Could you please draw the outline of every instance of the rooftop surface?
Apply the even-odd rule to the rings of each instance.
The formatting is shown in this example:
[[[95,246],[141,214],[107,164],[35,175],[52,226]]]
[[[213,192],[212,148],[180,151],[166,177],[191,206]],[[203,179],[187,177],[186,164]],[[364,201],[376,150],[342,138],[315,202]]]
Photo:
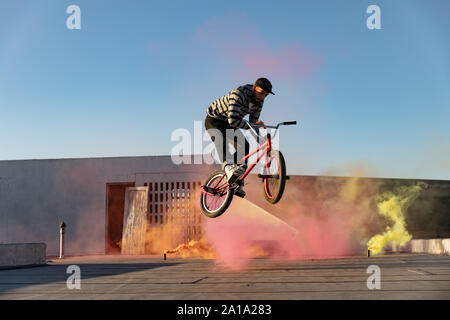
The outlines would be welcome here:
[[[222,299],[272,300],[281,299],[450,299],[450,256],[411,254],[389,254],[372,257],[356,256],[322,260],[313,259],[279,260],[262,258],[250,260],[241,270],[230,270],[216,264],[215,260],[189,259],[176,258],[169,255],[165,261],[162,256],[123,256],[117,255],[69,257],[61,260],[56,258],[47,261],[47,265],[30,268],[0,270],[0,299],[37,299],[42,300],[79,299],[83,300],[108,299],[167,299],[171,300]],[[69,289],[66,282],[71,275],[66,271],[70,265],[77,265],[80,269],[80,289]],[[367,280],[373,274],[367,272],[370,265],[377,265],[380,269],[380,289],[368,289]]]

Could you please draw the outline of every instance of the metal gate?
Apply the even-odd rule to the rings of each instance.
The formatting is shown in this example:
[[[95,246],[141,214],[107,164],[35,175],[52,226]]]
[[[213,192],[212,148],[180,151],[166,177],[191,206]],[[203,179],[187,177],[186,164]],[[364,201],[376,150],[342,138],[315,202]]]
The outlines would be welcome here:
[[[199,189],[202,183],[199,178],[203,177],[206,173],[198,172],[168,172],[164,173],[144,173],[136,175],[136,186],[146,186],[148,190],[147,217],[149,230],[159,228],[172,236],[172,245],[177,245],[183,243],[187,243],[191,240],[199,240],[202,236],[202,226],[203,215],[198,203]]]
[[[201,236],[201,227],[202,215],[195,200],[195,194],[201,184],[199,181],[185,180],[179,180],[175,181],[163,181],[145,182],[143,186],[148,186],[148,222],[150,228],[160,225],[165,225],[169,224],[173,226],[183,227],[184,231],[179,241],[186,243],[192,240],[198,240]]]

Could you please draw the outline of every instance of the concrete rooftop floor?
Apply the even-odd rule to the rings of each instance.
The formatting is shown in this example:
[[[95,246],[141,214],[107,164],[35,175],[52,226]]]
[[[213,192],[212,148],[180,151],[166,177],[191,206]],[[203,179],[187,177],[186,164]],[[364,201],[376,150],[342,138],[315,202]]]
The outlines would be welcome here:
[[[314,259],[300,260],[251,259],[244,269],[237,271],[226,269],[216,264],[214,260],[184,259],[168,256],[165,262],[162,256],[122,256],[118,255],[70,257],[60,260],[56,258],[48,260],[47,265],[29,268],[0,270],[0,300],[29,299],[50,300],[75,299],[87,300],[104,299],[173,299],[177,300],[238,299],[258,300],[295,299],[450,299],[450,256],[410,254],[392,254],[367,258],[354,256],[342,258],[321,260]],[[381,271],[381,289],[368,290],[366,282],[370,274],[366,272],[369,265],[378,265]],[[66,282],[70,274],[66,273],[68,265],[79,265],[81,272],[81,289],[68,289]]]

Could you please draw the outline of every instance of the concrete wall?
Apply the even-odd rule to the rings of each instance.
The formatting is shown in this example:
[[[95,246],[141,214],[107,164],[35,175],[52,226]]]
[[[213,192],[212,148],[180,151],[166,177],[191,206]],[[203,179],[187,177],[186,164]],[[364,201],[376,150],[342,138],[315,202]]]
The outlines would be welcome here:
[[[0,161],[0,243],[29,242],[46,242],[48,255],[59,255],[59,223],[63,220],[66,224],[66,255],[87,254],[105,254],[106,183],[135,182],[138,187],[149,181],[157,181],[162,178],[175,179],[182,177],[189,177],[202,180],[205,174],[214,168],[208,165],[181,164],[177,165],[172,163],[170,156],[151,156],[147,157],[127,157],[105,158],[36,160]]]
[[[37,265],[42,265],[46,263],[46,243],[15,243],[13,244],[0,244],[0,269],[4,268],[24,266]]]
[[[450,239],[448,238],[446,239],[414,239],[410,241],[401,247],[395,243],[390,246],[386,248],[386,251],[391,252],[416,253],[436,254],[445,255],[450,255]]]
[[[417,239],[411,241],[410,248],[411,248],[410,252],[417,253],[443,254],[450,255],[450,239]]]

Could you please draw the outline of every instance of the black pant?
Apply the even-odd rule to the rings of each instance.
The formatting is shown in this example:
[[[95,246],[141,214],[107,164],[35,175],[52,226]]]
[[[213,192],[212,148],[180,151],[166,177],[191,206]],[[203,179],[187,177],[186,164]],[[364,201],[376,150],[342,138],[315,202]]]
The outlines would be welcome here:
[[[205,120],[205,127],[214,143],[220,159],[222,162],[227,159],[227,162],[232,162],[236,164],[241,158],[249,153],[250,148],[249,144],[246,139],[242,132],[238,129],[231,127],[227,121],[218,120],[211,117],[207,116]],[[215,139],[215,134],[209,129],[217,129],[222,135],[222,139]],[[238,152],[235,152],[232,156],[227,145],[231,143]],[[242,163],[247,164],[248,158]],[[227,138],[227,129],[230,129],[229,133]],[[244,147],[244,150],[241,148]],[[219,151],[222,150],[222,153]]]

